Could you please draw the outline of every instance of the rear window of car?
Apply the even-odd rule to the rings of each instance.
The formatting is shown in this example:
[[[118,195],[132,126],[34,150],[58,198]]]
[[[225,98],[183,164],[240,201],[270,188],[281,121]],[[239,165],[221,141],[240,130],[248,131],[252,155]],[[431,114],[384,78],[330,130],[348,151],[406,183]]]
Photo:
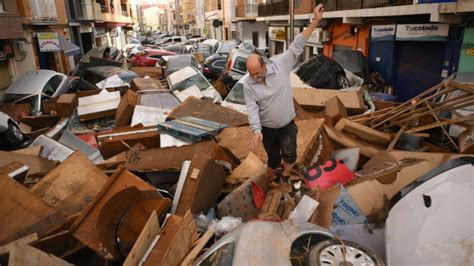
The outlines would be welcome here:
[[[235,60],[233,67],[235,69],[241,72],[245,72],[244,73],[247,71],[246,62],[247,59],[242,57],[237,57]]]

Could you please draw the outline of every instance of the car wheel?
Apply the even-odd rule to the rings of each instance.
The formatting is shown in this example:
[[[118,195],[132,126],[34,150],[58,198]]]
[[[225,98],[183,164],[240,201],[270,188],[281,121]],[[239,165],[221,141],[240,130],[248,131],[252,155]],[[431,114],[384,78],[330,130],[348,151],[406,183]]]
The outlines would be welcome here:
[[[348,88],[349,86],[349,81],[344,75],[340,74],[338,75],[337,75],[336,79],[337,85],[339,89]]]
[[[381,266],[385,264],[375,253],[356,243],[349,241],[334,239],[331,239],[320,242],[314,246],[309,253],[307,265],[313,266],[320,265],[351,265],[356,266],[360,265],[369,266]]]
[[[8,130],[3,133],[2,132],[3,137],[2,146],[6,146],[6,148],[14,148],[18,146],[23,143],[25,139],[19,128],[14,124],[9,122],[9,126]]]

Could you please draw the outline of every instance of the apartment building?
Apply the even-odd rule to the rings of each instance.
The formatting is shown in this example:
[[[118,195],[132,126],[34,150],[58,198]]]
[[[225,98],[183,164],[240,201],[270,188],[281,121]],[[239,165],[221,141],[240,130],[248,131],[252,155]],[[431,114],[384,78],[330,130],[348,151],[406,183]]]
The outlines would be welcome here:
[[[268,28],[267,24],[263,21],[257,21],[258,13],[258,4],[257,0],[235,0],[235,16],[231,20],[233,25],[232,29],[232,38],[238,39],[252,44],[257,47],[262,48],[268,47]]]
[[[194,0],[181,0],[182,2],[182,33],[184,34],[188,34],[195,35],[199,34],[196,27],[196,1]]]
[[[113,46],[121,49],[127,44],[127,31],[133,30],[133,22],[132,18],[131,7],[128,0],[98,0],[96,1],[100,6],[102,20],[94,22],[94,41],[96,46]]]
[[[64,73],[68,73],[72,68],[74,63],[73,56],[80,53],[80,48],[70,42],[70,38],[66,8],[64,0],[16,0],[17,6],[19,12],[22,17],[23,31],[23,36],[24,40],[19,47],[22,57],[16,60],[17,70],[17,76],[20,76],[26,72],[37,68],[44,69],[50,69]]]
[[[21,59],[22,53],[19,49],[19,44],[23,47],[24,43],[23,38],[22,21],[15,0],[0,1],[0,23],[5,26],[0,28],[0,91],[5,89],[16,79],[16,69],[15,58]]]
[[[394,87],[395,93],[400,101],[404,101],[439,82],[452,73],[458,71],[460,56],[463,62],[462,66],[470,65],[468,61],[473,57],[460,52],[466,45],[462,39],[472,26],[471,18],[474,14],[474,2],[469,0],[360,0],[349,1],[341,0],[317,1],[304,0],[295,2],[295,33],[300,32],[312,17],[312,10],[318,2],[325,2],[325,13],[321,28],[317,29],[311,37],[305,52],[306,58],[316,53],[323,53],[328,56],[332,56],[333,52],[341,50],[354,50],[359,51],[367,57],[371,70],[381,73],[387,82]],[[259,5],[257,21],[264,21],[269,25],[270,45],[271,54],[276,54],[286,50],[289,42],[289,12],[288,1],[274,0],[269,0]],[[464,40],[472,40],[469,36]]]
[[[223,7],[225,4],[225,0],[204,0],[204,25],[205,27],[203,32],[205,37],[222,40],[225,40],[227,35],[225,34],[224,27],[224,16]]]

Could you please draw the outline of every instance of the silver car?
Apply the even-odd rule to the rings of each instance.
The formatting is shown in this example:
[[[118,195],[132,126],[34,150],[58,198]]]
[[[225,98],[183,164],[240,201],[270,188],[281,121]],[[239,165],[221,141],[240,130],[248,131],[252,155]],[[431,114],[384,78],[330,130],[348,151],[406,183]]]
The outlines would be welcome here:
[[[176,94],[176,92],[180,92],[195,86],[197,87],[204,97],[212,99],[214,103],[218,103],[222,102],[222,98],[218,91],[213,87],[200,71],[193,67],[188,66],[184,68],[169,75],[167,78],[170,89],[172,91]]]
[[[20,103],[29,103],[33,108],[32,115],[37,115],[41,114],[41,102],[44,100],[55,97],[67,92],[69,83],[68,77],[61,73],[50,70],[39,70],[28,72],[15,81],[6,91],[4,95],[4,99],[5,103],[11,103],[15,104]]]

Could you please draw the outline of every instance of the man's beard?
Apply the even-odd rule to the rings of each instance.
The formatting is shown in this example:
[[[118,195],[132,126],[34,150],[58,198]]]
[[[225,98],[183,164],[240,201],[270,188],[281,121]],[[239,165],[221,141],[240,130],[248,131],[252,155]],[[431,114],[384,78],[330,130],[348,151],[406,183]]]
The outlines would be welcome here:
[[[264,83],[265,80],[264,77],[260,77],[253,79],[258,83]]]

